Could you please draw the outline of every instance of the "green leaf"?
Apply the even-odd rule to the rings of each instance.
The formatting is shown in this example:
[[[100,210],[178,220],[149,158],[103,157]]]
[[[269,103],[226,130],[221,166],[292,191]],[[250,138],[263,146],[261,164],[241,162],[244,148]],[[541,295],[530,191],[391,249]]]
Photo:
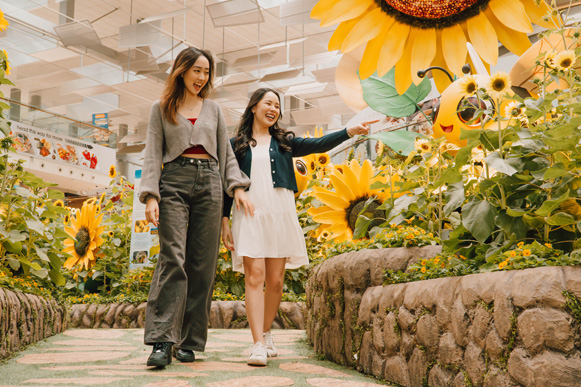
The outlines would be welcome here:
[[[566,175],[570,173],[567,169],[563,168],[563,165],[559,163],[560,164],[555,164],[555,165],[546,169],[543,177],[545,181],[546,180],[550,180],[549,179],[561,177]]]
[[[396,130],[394,131],[387,131],[360,137],[364,138],[368,138],[378,140],[392,149],[401,155],[407,156],[410,152],[414,151],[414,146],[415,140],[418,136],[423,137],[424,136],[416,132],[407,131],[403,130]]]
[[[41,270],[42,268],[38,263],[34,262],[32,262],[26,258],[20,256],[18,259],[21,264],[28,266],[33,270]]]
[[[512,209],[514,208],[507,208],[507,215],[511,216],[512,217],[522,217],[526,212],[525,210],[518,208]]]
[[[358,239],[363,238],[366,234],[369,226],[373,220],[364,215],[359,215],[356,221],[354,233],[353,231],[353,239]]]
[[[569,189],[562,195],[556,199],[548,200],[544,201],[540,208],[534,214],[544,217],[548,216],[551,212],[558,208],[563,202],[569,198]]]
[[[445,192],[445,196],[448,201],[444,207],[444,215],[447,216],[451,214],[457,207],[461,206],[464,201],[466,197],[465,196],[464,187],[462,182],[458,182],[453,184],[450,184]]]
[[[487,201],[474,198],[462,207],[462,225],[482,244],[491,235],[495,225],[494,221],[496,217],[496,211],[493,205]]]
[[[9,257],[5,259],[7,260],[7,261],[12,270],[17,271],[15,270],[19,270],[21,266],[19,261],[18,260],[14,258]]]
[[[518,172],[517,170],[508,163],[506,159],[501,158],[499,152],[495,151],[487,156],[485,160],[488,165],[498,171],[506,174],[510,176]]]
[[[47,198],[51,200],[65,199],[64,198],[64,193],[60,191],[51,189],[48,189],[47,192]]]
[[[10,127],[8,123],[5,119],[1,118],[0,119],[0,129],[4,135],[5,137],[9,136],[10,132]]]
[[[546,223],[550,225],[559,226],[568,225],[577,223],[574,217],[570,214],[563,212],[557,212],[557,213],[553,215],[546,219]]]
[[[525,238],[528,228],[524,222],[523,223],[522,217],[515,218],[508,215],[509,214],[501,213],[496,217],[496,222],[500,228],[504,231],[509,238],[514,233],[516,240]]]
[[[41,247],[35,245],[34,247],[36,252],[38,256],[41,260],[46,262],[50,262],[49,258],[45,252]]]
[[[31,230],[33,230],[39,234],[42,235],[44,234],[45,227],[43,223],[39,221],[27,219],[26,222],[27,227]]]
[[[365,101],[371,108],[388,116],[397,118],[411,116],[418,108],[418,103],[422,101],[429,93],[431,89],[431,83],[427,77],[417,86],[412,83],[403,95],[398,95],[395,84],[395,68],[393,68],[381,78],[376,73],[364,80],[360,80],[363,91],[363,97]]]

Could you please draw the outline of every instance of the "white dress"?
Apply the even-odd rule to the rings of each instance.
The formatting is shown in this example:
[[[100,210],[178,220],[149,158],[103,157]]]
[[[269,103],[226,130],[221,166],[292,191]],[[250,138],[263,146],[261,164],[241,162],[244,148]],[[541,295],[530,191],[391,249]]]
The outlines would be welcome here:
[[[234,204],[232,219],[232,231],[235,250],[232,254],[233,267],[235,271],[244,272],[243,265],[243,257],[260,258],[286,258],[286,269],[294,269],[309,263],[303,232],[298,221],[294,193],[286,188],[273,188],[271,165],[269,158],[269,145],[258,145],[251,149],[252,155],[251,171],[250,175],[251,185],[247,195],[254,205],[255,209],[254,216],[246,216],[243,208],[237,210]]]

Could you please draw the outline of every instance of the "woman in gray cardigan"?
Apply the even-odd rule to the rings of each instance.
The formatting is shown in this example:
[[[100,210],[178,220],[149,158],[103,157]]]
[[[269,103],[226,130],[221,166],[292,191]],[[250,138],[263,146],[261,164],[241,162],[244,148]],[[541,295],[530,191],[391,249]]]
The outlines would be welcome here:
[[[182,362],[195,361],[194,351],[205,351],[208,323],[219,245],[223,191],[235,198],[236,206],[252,216],[254,207],[244,192],[250,183],[248,177],[241,173],[228,138],[224,117],[218,104],[206,98],[211,90],[214,66],[210,52],[189,47],[178,54],[168,78],[161,99],[152,104],[147,136],[141,186],[139,200],[146,205],[146,219],[159,229],[160,251],[148,298],[145,322],[145,343],[154,346],[152,354],[148,357],[147,365],[162,367],[171,363],[172,346],[176,346],[175,357]]]

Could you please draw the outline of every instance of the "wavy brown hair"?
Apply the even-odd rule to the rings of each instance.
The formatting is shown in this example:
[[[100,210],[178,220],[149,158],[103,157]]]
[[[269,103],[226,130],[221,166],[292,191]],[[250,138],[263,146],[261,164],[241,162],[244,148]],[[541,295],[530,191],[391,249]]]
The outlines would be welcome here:
[[[181,51],[177,56],[175,60],[170,73],[166,81],[164,89],[161,98],[160,103],[164,117],[173,124],[177,124],[176,115],[178,109],[185,99],[185,95],[186,89],[183,78],[183,74],[187,72],[194,64],[198,58],[202,55],[209,61],[209,77],[207,82],[198,94],[202,98],[206,98],[210,93],[213,87],[214,63],[211,53],[209,51],[198,49],[193,47],[189,47]]]
[[[275,94],[280,102],[280,96],[278,92],[269,88],[260,88],[255,91],[250,98],[249,102],[240,120],[240,122],[235,132],[234,151],[238,160],[241,160],[245,155],[250,145],[256,146],[256,141],[253,137],[252,127],[253,129],[254,115],[252,109],[262,100],[266,93],[271,92]],[[269,129],[269,132],[279,144],[281,150],[291,152],[290,142],[295,135],[293,131],[288,131],[278,125],[278,121],[282,118],[282,109],[277,120]]]

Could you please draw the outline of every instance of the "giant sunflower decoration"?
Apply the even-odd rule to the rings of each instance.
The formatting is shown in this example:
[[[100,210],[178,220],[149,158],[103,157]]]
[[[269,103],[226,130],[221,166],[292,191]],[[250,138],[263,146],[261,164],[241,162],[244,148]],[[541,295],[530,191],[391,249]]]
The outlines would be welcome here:
[[[65,231],[70,237],[64,241],[65,248],[63,251],[72,255],[64,264],[64,267],[71,270],[76,266],[82,269],[88,270],[94,266],[97,258],[101,256],[98,252],[100,246],[104,241],[100,236],[106,227],[100,225],[104,214],[99,214],[99,204],[94,201],[85,201],[80,211],[71,220],[71,226],[66,226]]]
[[[361,166],[354,158],[348,165],[343,165],[341,169],[335,168],[329,177],[331,184],[335,192],[321,187],[313,187],[316,198],[325,205],[320,207],[313,207],[308,210],[314,221],[328,226],[330,237],[337,243],[352,239],[356,221],[367,200],[373,196],[383,199],[387,196],[384,189],[371,189],[371,184],[375,181],[386,180],[383,176],[374,177],[374,171],[370,160],[366,160]],[[366,209],[373,213],[380,203],[376,201],[371,203]]]
[[[527,33],[534,32],[531,22],[547,28],[555,27],[559,22],[556,15],[547,21],[542,18],[553,10],[542,0],[319,0],[312,10],[310,17],[321,20],[322,27],[340,23],[329,42],[328,50],[340,50],[345,54],[366,44],[359,70],[360,79],[366,79],[375,72],[382,76],[395,66],[395,79],[398,93],[403,94],[412,83],[420,83],[417,71],[432,66],[439,66],[461,76],[461,67],[469,61],[466,43],[470,42],[484,61],[490,65],[495,65],[498,58],[498,41],[502,42],[506,48],[520,56],[531,46]],[[438,89],[443,90],[449,83],[444,74],[433,72]]]

